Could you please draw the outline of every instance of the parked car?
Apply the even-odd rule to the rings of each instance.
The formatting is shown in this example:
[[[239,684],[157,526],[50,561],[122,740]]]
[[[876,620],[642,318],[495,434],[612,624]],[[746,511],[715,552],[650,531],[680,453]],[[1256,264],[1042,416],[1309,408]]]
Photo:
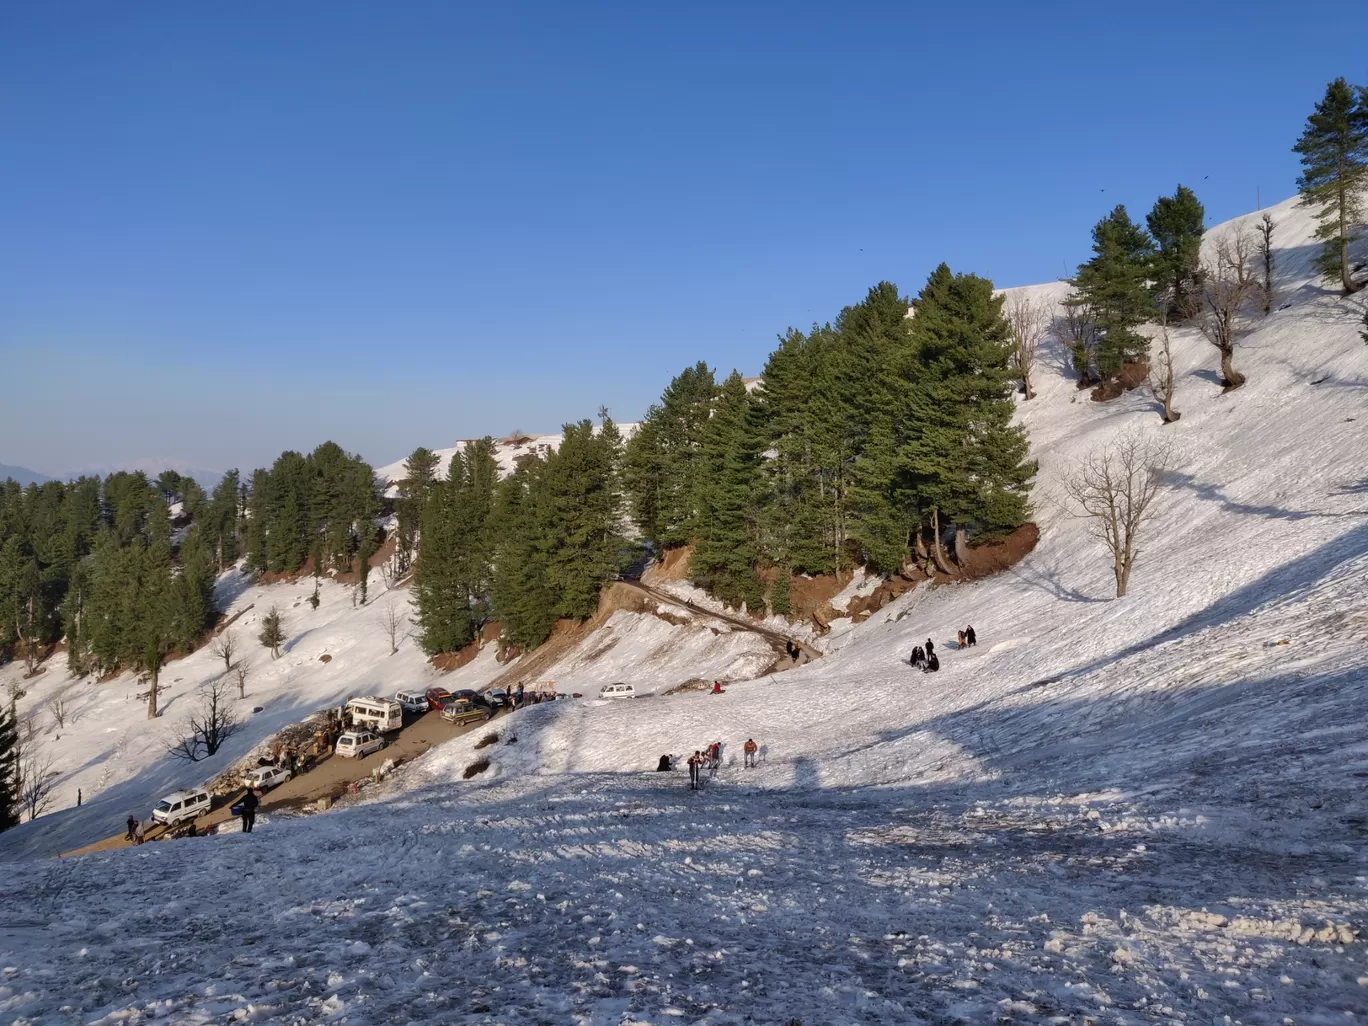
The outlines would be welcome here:
[[[486,696],[472,689],[462,689],[452,693],[452,699],[468,701],[474,704],[488,707],[491,704]]]
[[[403,724],[403,709],[398,702],[389,699],[368,696],[349,700],[344,710],[355,727],[367,727],[382,733],[401,729]]]
[[[453,696],[448,690],[439,687],[435,687],[427,690],[426,696],[430,709],[440,712],[443,706],[452,700]]]
[[[171,826],[186,820],[194,819],[201,814],[210,810],[211,800],[207,790],[202,788],[194,790],[170,793],[159,801],[152,813],[152,820]]]
[[[395,694],[394,699],[406,713],[422,713],[428,711],[430,707],[429,701],[426,693],[422,691],[400,691]]]
[[[385,747],[387,743],[380,735],[370,730],[352,730],[343,733],[339,738],[335,747],[335,753],[342,757],[361,757],[368,755]]]
[[[498,689],[485,693],[485,697],[490,707],[495,709],[507,707],[510,703],[510,698],[507,691],[502,689]]]
[[[448,703],[443,708],[441,715],[443,719],[458,726],[469,723],[489,720],[493,715],[493,711],[486,706],[481,706],[467,700],[459,699]]]
[[[243,776],[241,784],[245,787],[251,787],[263,792],[269,790],[290,779],[294,775],[289,768],[281,766],[264,766],[255,768]]]
[[[634,686],[629,683],[618,682],[604,685],[600,688],[599,695],[600,699],[617,698],[636,698]]]

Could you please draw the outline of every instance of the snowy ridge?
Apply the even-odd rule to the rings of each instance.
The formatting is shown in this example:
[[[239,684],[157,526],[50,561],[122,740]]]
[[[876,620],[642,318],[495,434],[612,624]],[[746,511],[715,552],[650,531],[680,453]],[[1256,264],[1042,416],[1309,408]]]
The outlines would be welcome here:
[[[558,448],[564,435],[563,433],[519,436],[516,441],[511,439],[496,440],[495,456],[501,475],[512,474],[519,458],[540,453],[544,455]],[[407,457],[376,469],[375,474],[388,497],[397,497],[397,484],[407,476]],[[451,447],[432,450],[438,460],[435,472],[437,479],[445,479],[453,456],[472,445],[474,440],[464,440]],[[624,441],[631,438],[638,426],[635,422],[617,425]]]
[[[1363,931],[1368,915],[1368,349],[1356,334],[1364,299],[1343,300],[1311,279],[1312,218],[1291,201],[1276,206],[1280,306],[1242,341],[1235,362],[1249,383],[1223,395],[1212,348],[1191,329],[1173,332],[1181,422],[1162,428],[1153,398],[1140,391],[1100,406],[1075,389],[1063,351],[1046,342],[1037,371],[1038,398],[1020,407],[1042,466],[1035,497],[1041,542],[1016,568],[981,582],[913,590],[860,624],[832,630],[823,658],[784,674],[732,683],[723,696],[687,692],[612,703],[586,699],[538,706],[496,721],[503,743],[475,751],[475,734],[445,744],[401,770],[365,804],[302,820],[266,819],[255,833],[6,867],[3,899],[33,894],[31,918],[0,924],[0,1012],[29,1021],[172,1021],[657,1024],[1050,1022],[1339,1023],[1359,1021],[1368,1005]],[[1062,509],[1060,480],[1087,449],[1130,428],[1172,437],[1182,451],[1124,600],[1110,600],[1110,568],[1097,542]],[[614,615],[546,675],[590,685],[601,672],[654,689],[726,649],[651,653],[657,627]],[[363,620],[325,583],[332,613],[293,646],[280,688],[317,680],[316,647],[335,644],[354,674],[430,675],[417,652],[376,659]],[[723,768],[696,794],[681,773],[652,773],[659,756],[724,742]],[[930,635],[943,659],[938,675],[911,673],[905,657]],[[954,631],[971,622],[980,644],[956,652]],[[742,741],[760,742],[761,766],[740,767]],[[28,826],[16,854],[43,850]],[[465,768],[485,757],[489,769],[465,781]],[[234,599],[276,602],[280,589]],[[1025,290],[1058,300],[1063,285]],[[484,657],[457,673],[489,674]]]

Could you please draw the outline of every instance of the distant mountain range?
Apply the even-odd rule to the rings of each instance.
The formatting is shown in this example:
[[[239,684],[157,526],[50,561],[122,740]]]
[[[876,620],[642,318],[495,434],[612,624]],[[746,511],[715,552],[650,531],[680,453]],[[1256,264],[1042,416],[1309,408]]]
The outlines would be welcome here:
[[[88,466],[70,470],[55,477],[59,479],[70,481],[82,476],[97,476],[104,477],[116,471],[142,471],[154,480],[164,469],[170,469],[194,479],[207,492],[212,491],[222,477],[221,471],[192,467],[182,462],[171,460],[143,459],[115,465]],[[56,478],[22,467],[0,464],[0,482],[11,477],[26,487],[30,483],[43,483]]]
[[[22,485],[26,486],[32,483],[41,484],[53,479],[45,475],[22,467],[0,464],[0,482],[12,478]]]

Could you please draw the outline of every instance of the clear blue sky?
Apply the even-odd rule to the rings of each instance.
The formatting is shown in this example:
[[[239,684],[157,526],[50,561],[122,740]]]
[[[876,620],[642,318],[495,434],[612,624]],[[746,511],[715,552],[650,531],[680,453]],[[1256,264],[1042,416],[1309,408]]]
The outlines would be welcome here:
[[[379,464],[466,436],[555,428],[607,405],[619,420],[636,419],[678,369],[696,360],[754,375],[781,330],[828,318],[883,277],[913,294],[939,260],[1010,286],[1059,277],[1087,255],[1089,227],[1117,201],[1139,216],[1180,181],[1195,188],[1214,222],[1292,193],[1298,168],[1290,147],[1330,78],[1368,81],[1364,20],[1336,31],[1284,3],[1070,4],[627,4],[291,3],[8,4],[0,21],[0,461],[48,472],[156,456],[213,468],[266,464],[280,451],[331,439]]]

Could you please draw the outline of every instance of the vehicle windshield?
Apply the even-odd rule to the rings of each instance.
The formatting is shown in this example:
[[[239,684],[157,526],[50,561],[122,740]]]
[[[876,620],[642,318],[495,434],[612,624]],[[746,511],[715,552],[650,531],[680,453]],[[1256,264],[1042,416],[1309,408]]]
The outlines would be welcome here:
[[[172,807],[170,801],[162,800],[156,807],[156,811],[163,812],[169,811]]]

